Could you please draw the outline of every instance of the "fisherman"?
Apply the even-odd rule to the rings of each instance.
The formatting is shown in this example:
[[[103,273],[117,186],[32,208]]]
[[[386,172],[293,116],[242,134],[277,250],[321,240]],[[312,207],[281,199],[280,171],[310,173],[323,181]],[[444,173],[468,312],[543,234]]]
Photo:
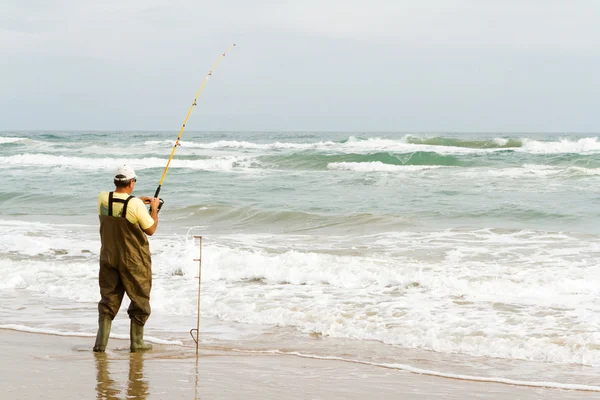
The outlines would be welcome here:
[[[105,352],[113,320],[118,312],[125,292],[131,301],[128,310],[130,320],[130,351],[135,352],[149,350],[153,347],[143,341],[144,326],[150,314],[150,295],[152,279],[151,266],[151,259],[148,240],[146,235],[151,236],[155,233],[158,223],[159,199],[145,196],[136,197],[131,196],[138,178],[130,165],[120,165],[115,172],[114,180],[115,188],[114,192],[101,192],[98,197],[98,207],[101,242],[99,280],[101,299],[98,305],[99,317],[99,327],[93,352]],[[144,204],[150,204],[150,213],[149,213]]]

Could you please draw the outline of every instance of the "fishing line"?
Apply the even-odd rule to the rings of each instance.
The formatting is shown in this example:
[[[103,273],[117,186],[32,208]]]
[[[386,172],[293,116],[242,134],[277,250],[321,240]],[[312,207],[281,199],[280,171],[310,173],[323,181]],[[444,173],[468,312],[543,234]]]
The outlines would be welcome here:
[[[209,78],[220,62],[226,55],[232,47],[237,46],[233,44],[224,52],[223,52],[206,76],[197,92],[191,105],[186,116],[172,150],[170,154],[169,158],[164,170],[158,186],[154,195],[155,198],[159,196],[160,191],[176,149],[180,144],[179,142],[185,129],[187,123],[191,113],[194,107],[197,106],[197,100],[205,86],[205,85]],[[164,202],[161,198],[160,203],[158,207],[159,212]]]

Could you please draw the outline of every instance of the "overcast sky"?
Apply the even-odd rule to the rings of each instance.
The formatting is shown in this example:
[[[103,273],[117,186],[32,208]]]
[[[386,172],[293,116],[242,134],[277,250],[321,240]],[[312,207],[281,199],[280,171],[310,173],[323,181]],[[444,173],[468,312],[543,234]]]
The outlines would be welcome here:
[[[0,130],[178,130],[195,94],[211,66],[232,42],[237,44],[218,66],[201,96],[186,128],[196,130],[315,130],[433,132],[600,132],[600,0],[239,0],[233,1],[165,0],[1,0],[0,5]]]

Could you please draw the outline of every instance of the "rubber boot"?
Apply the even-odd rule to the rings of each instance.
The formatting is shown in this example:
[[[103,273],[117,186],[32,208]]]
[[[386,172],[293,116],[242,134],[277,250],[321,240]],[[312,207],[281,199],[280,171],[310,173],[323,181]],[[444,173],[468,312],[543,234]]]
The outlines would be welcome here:
[[[131,320],[130,327],[130,343],[131,341],[130,348],[131,352],[137,352],[150,350],[152,349],[152,345],[143,341],[144,327],[135,323]]]
[[[98,320],[99,326],[95,343],[93,350],[95,352],[105,352],[110,333],[112,324],[110,317],[104,315],[100,315]]]

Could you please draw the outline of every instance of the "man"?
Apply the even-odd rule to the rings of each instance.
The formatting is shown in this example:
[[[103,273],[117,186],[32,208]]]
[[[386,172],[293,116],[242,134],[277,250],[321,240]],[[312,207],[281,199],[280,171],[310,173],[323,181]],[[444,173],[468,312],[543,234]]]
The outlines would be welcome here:
[[[101,243],[99,281],[101,299],[98,305],[99,317],[99,327],[94,348],[94,352],[104,352],[109,338],[112,322],[119,310],[125,292],[131,301],[128,311],[130,321],[130,350],[134,352],[152,349],[152,345],[143,342],[144,326],[150,314],[151,268],[151,259],[147,236],[152,236],[157,229],[159,199],[143,196],[136,198],[131,196],[138,178],[130,165],[122,165],[117,168],[114,178],[115,192],[101,192],[98,198]],[[144,204],[150,204],[150,215],[148,212]]]

